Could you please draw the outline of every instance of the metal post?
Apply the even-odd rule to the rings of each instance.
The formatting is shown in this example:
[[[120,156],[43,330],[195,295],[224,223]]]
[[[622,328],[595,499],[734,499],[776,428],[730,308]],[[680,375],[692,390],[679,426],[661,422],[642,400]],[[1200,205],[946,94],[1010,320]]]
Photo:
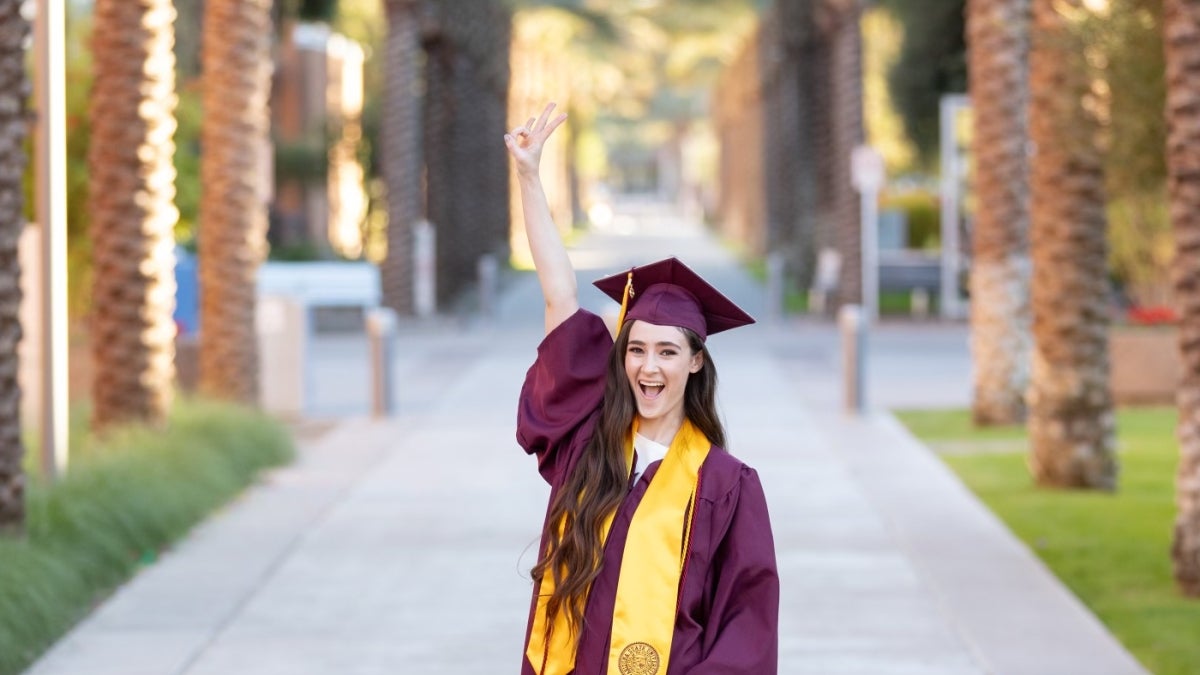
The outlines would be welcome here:
[[[863,191],[860,196],[860,204],[862,223],[861,255],[862,259],[862,301],[867,317],[872,320],[878,320],[879,313],[878,216],[878,189]]]
[[[913,289],[910,294],[910,304],[911,310],[910,314],[914,317],[924,319],[928,318],[929,312],[930,297],[927,288],[919,287]]]
[[[51,481],[66,472],[68,461],[67,300],[66,289],[66,194],[65,74],[64,36],[65,16],[63,0],[38,0],[34,22],[35,44],[36,133],[35,168],[36,218],[42,230],[42,274],[41,285],[43,330],[42,373],[41,465],[44,476]]]
[[[414,281],[414,300],[416,315],[421,318],[430,316],[436,311],[436,272],[435,268],[436,242],[436,233],[434,227],[426,220],[419,220],[413,229]]]
[[[784,313],[784,280],[785,260],[783,254],[779,252],[773,252],[767,255],[766,265],[767,273],[766,298],[768,318],[771,322],[776,322],[781,319]]]
[[[960,265],[959,214],[961,200],[960,189],[960,180],[963,170],[959,155],[957,124],[960,111],[970,108],[969,97],[962,95],[946,95],[940,99],[940,149],[941,175],[940,182],[941,204],[941,269],[939,307],[943,318],[959,318],[963,314],[958,289],[958,278]]]
[[[395,335],[397,322],[396,314],[389,308],[382,307],[369,310],[366,316],[366,328],[369,346],[371,382],[372,417],[383,418],[395,413],[395,403],[393,373],[393,340]]]
[[[871,146],[858,146],[853,152],[851,166],[853,184],[860,194],[860,212],[861,232],[860,237],[861,259],[862,302],[867,316],[870,320],[878,319],[878,240],[879,236],[878,207],[879,194],[885,178],[885,171],[882,156]]]
[[[494,318],[497,313],[496,304],[499,266],[495,254],[485,254],[478,259],[477,269],[479,289],[480,311],[481,315],[488,318]]]
[[[838,321],[842,339],[844,403],[847,411],[855,414],[863,412],[866,406],[865,384],[866,366],[866,335],[868,320],[860,306],[849,304],[844,306],[839,310]]]

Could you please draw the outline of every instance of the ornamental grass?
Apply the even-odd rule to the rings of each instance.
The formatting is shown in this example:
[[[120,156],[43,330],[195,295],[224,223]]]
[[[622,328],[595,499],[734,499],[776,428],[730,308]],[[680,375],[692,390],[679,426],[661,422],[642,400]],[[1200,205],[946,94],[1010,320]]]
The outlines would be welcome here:
[[[255,411],[210,402],[186,401],[177,405],[164,430],[129,427],[73,445],[70,469],[65,479],[51,485],[31,474],[27,495],[26,529],[22,537],[0,537],[0,675],[18,674],[117,587],[213,511],[248,486],[263,469],[286,462],[293,454],[291,438],[280,424]]]

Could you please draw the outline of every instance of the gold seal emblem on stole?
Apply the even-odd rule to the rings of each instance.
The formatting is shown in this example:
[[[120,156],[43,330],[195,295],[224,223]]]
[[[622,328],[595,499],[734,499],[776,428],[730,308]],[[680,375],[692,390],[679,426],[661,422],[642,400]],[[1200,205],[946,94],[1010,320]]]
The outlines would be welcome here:
[[[623,649],[620,655],[618,664],[621,675],[655,675],[659,669],[660,659],[657,651],[649,644],[642,642],[636,642],[630,644]]]

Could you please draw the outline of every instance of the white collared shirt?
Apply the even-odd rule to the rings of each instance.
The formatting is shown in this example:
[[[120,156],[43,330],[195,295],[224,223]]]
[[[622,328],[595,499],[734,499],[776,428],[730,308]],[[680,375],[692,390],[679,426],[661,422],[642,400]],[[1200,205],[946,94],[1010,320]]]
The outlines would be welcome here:
[[[669,446],[658,443],[639,434],[635,434],[634,447],[636,454],[636,464],[634,468],[633,481],[634,485],[639,480],[642,474],[649,465],[664,458]]]

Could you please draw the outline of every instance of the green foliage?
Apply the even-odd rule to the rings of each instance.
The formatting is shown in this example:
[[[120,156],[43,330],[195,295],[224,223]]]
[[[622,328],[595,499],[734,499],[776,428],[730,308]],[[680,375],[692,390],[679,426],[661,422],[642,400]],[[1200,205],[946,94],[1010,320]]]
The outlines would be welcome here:
[[[203,116],[200,83],[197,78],[181,87],[178,93],[179,98],[176,113],[177,128],[174,138],[176,146],[173,159],[176,172],[176,190],[175,203],[179,213],[179,219],[175,227],[175,235],[177,242],[195,242],[202,190],[200,175],[200,139]]]
[[[1148,304],[1166,304],[1170,290],[1169,265],[1173,252],[1166,192],[1166,164],[1165,67],[1162,37],[1162,0],[1112,0],[1109,14],[1094,17],[1082,26],[1083,38],[1102,54],[1103,74],[1112,93],[1106,141],[1106,187],[1109,193],[1107,214],[1109,218],[1110,266],[1114,277],[1134,300]]]
[[[1160,188],[1166,180],[1165,148],[1167,128],[1165,110],[1166,91],[1164,45],[1162,39],[1162,0],[1111,0],[1110,15],[1089,22],[1090,41],[1102,48],[1105,54],[1103,71],[1112,92],[1106,173],[1110,190],[1121,195]]]
[[[293,141],[276,140],[274,144],[274,162],[275,178],[278,183],[293,180],[303,182],[314,182],[324,180],[328,173],[329,160],[328,156],[330,140],[324,133],[310,134]]]
[[[97,602],[213,510],[247,486],[262,469],[288,461],[292,452],[290,439],[281,426],[256,412],[221,404],[191,401],[178,405],[164,431],[132,427],[83,443],[65,479],[50,486],[33,476],[28,492],[26,537],[0,540],[0,674],[17,674],[94,606]]]
[[[907,247],[918,249],[936,249],[940,244],[940,206],[939,197],[936,193],[923,190],[912,190],[904,192],[888,193],[882,198],[880,208],[886,210],[896,210],[904,213],[907,220]]]
[[[298,262],[322,260],[326,257],[316,243],[309,241],[304,241],[293,244],[274,246],[270,247],[269,259],[276,261]]]
[[[69,2],[66,30],[65,89],[66,137],[67,229],[68,304],[70,316],[82,317],[90,303],[91,273],[91,244],[88,230],[90,221],[87,209],[89,187],[87,157],[90,141],[89,96],[92,84],[92,62],[90,49],[86,42],[90,38],[91,26],[90,16],[79,12]],[[27,183],[33,188],[33,162],[29,162]],[[34,202],[31,197],[26,204],[30,220],[33,221]]]
[[[338,0],[283,0],[281,4],[281,12],[285,18],[293,18],[304,21],[332,21],[337,10]]]
[[[1170,265],[1174,255],[1174,245],[1169,216],[1165,184],[1144,192],[1120,191],[1113,195],[1108,204],[1109,267],[1114,280],[1125,289],[1126,294],[1136,305],[1168,305],[1171,284]]]
[[[967,73],[964,14],[965,0],[882,0],[880,5],[893,13],[903,26],[904,36],[899,56],[887,78],[893,102],[904,123],[905,130],[916,147],[921,164],[935,166],[939,141],[938,124],[940,95],[965,92],[967,88]]]
[[[1148,669],[1159,675],[1193,674],[1200,659],[1200,610],[1195,601],[1181,597],[1174,586],[1168,554],[1174,515],[1174,480],[1179,448],[1174,436],[1177,412],[1169,408],[1124,409],[1118,413],[1118,439],[1122,474],[1119,494],[1038,489],[1032,486],[1026,465],[1025,438],[1023,429],[972,431],[968,411],[898,414],[923,439],[938,444],[953,440],[961,447],[978,449],[944,457],[946,462],[975,493],[1062,579]],[[1017,439],[1016,451],[994,452],[994,438]]]

